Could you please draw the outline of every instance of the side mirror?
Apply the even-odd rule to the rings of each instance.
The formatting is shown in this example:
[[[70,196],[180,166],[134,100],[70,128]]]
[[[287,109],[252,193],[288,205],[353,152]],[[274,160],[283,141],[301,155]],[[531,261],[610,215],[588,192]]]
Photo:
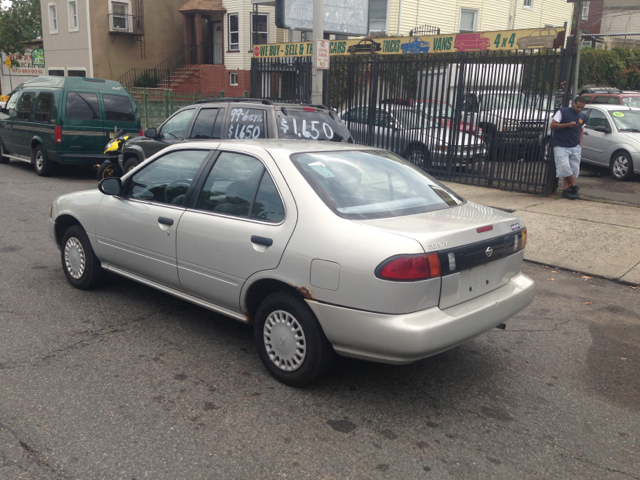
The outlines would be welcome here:
[[[148,128],[144,131],[144,135],[145,137],[154,139],[158,137],[156,128]]]
[[[594,130],[599,132],[607,134],[611,133],[610,129],[606,127],[602,126],[596,126]]]
[[[109,177],[104,179],[100,181],[98,187],[99,191],[106,195],[120,195],[122,188],[122,182],[120,178],[113,177]]]

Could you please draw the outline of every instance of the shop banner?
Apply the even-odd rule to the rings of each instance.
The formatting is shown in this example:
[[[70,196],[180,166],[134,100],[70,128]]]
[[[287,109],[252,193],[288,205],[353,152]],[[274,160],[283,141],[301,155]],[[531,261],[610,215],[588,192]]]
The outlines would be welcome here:
[[[35,61],[43,63],[40,65],[34,65],[32,57],[32,49],[27,49],[24,55],[12,54],[6,55],[3,51],[2,56],[2,73],[6,76],[10,75],[15,76],[36,76],[45,75],[44,60],[44,55],[40,56],[38,50],[43,51],[40,49],[35,49],[36,55]]]
[[[564,45],[565,28],[541,28],[504,31],[462,33],[447,35],[409,37],[335,40],[330,42],[329,55],[336,55],[379,54],[385,55],[398,54],[421,54],[444,53],[474,51],[532,49],[547,48],[560,48]],[[309,57],[313,52],[313,42],[308,42],[285,43],[260,45],[254,47],[254,58]]]

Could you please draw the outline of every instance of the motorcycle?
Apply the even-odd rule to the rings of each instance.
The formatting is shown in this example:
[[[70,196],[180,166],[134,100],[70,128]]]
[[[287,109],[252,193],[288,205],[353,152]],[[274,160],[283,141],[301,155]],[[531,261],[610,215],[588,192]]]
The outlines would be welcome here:
[[[130,137],[125,130],[119,130],[106,146],[104,152],[105,155],[109,154],[109,158],[100,165],[97,172],[97,179],[100,180],[110,177],[120,177],[123,173],[118,163],[118,157],[120,154],[125,143]]]

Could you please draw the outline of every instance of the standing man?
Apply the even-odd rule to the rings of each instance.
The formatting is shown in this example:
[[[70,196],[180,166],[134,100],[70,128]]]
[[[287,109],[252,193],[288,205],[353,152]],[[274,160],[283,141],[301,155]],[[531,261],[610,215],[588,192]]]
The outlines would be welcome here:
[[[576,183],[579,173],[584,128],[588,117],[582,112],[587,101],[584,97],[578,96],[574,101],[571,107],[560,108],[554,116],[551,125],[553,131],[553,143],[557,177],[562,177],[564,181],[564,188],[561,196],[570,199],[577,199],[579,188]]]

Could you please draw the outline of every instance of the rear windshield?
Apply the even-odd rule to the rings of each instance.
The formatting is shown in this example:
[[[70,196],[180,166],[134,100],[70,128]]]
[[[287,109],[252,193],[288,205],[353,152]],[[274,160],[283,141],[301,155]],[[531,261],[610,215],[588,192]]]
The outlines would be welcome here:
[[[318,140],[353,143],[351,135],[345,125],[338,120],[333,118],[327,113],[316,111],[293,110],[285,107],[286,113],[276,110],[276,119],[278,127],[278,137],[282,139],[299,139]]]
[[[109,121],[132,122],[136,121],[135,115],[132,104],[129,97],[114,95],[103,94],[105,120]]]
[[[292,156],[292,161],[305,178],[309,184],[328,206],[341,217],[352,219],[364,219],[402,216],[444,209],[462,204],[464,200],[433,179],[423,171],[390,152],[380,151],[337,151],[297,154]]]

